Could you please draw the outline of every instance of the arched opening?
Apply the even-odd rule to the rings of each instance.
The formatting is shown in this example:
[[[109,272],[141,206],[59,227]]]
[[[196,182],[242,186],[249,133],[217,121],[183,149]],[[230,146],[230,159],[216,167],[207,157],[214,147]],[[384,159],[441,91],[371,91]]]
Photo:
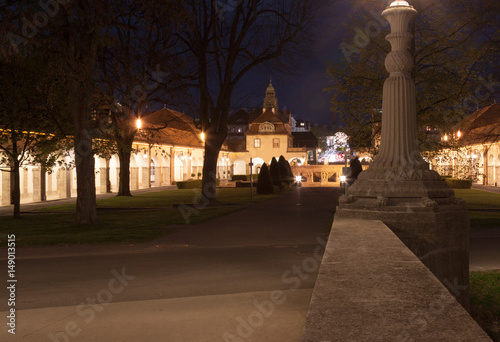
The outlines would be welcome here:
[[[264,164],[264,160],[261,158],[253,158],[253,170],[252,170],[254,174],[256,174],[260,173],[260,170],[263,164]]]
[[[304,165],[305,161],[305,158],[294,157],[289,160],[289,162],[291,166],[299,166]]]
[[[156,181],[155,174],[155,163],[153,159],[151,159],[150,162],[150,184],[153,185],[154,185]]]
[[[233,174],[236,175],[245,175],[247,171],[246,170],[246,164],[244,160],[239,159],[239,160],[234,161],[233,166]]]
[[[175,158],[175,166],[174,175],[175,181],[183,181],[184,179],[184,169],[185,171],[184,159],[185,159],[182,153],[179,153]]]
[[[111,190],[113,191],[117,191],[118,189],[119,169],[119,159],[117,156],[113,155],[110,160],[110,174]]]

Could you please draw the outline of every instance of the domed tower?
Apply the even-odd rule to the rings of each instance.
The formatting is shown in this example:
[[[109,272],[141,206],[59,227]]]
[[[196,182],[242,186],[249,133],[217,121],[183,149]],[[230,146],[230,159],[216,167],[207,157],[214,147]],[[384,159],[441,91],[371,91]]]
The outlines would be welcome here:
[[[276,95],[275,90],[272,84],[272,78],[268,87],[267,86],[266,95],[264,101],[264,111],[268,109],[272,110],[275,114],[278,110],[278,101]]]

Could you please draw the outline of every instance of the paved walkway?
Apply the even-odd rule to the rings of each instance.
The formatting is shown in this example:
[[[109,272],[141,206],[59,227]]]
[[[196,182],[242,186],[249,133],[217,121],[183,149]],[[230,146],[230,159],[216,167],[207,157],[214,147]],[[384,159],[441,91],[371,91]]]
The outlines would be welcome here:
[[[484,191],[494,193],[500,194],[500,187],[490,186],[486,185],[474,184],[472,185],[472,189]]]
[[[339,190],[332,188],[297,188],[264,202],[249,205],[243,210],[197,225],[180,227],[171,233],[154,241],[133,245],[27,248],[18,249],[17,336],[8,335],[5,325],[0,331],[0,340],[32,342],[47,341],[122,341],[126,342],[147,341],[197,342],[228,341],[285,342],[299,341],[306,316],[319,262],[313,262],[321,241],[326,241]],[[118,287],[119,283],[112,281],[110,270],[123,270],[134,277],[122,291],[112,293],[109,305],[78,306],[88,298],[109,299],[103,297]],[[308,260],[307,272],[294,275],[296,265],[304,265],[304,260]],[[0,301],[0,316],[7,317],[6,300]],[[5,259],[0,265],[5,270]]]

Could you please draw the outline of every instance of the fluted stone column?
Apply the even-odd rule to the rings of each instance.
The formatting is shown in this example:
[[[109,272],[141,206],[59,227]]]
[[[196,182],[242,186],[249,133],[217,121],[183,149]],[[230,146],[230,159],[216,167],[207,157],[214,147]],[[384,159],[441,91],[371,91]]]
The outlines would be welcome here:
[[[382,110],[382,125],[381,142],[378,156],[373,162],[368,170],[360,174],[357,182],[349,188],[349,197],[342,200],[353,201],[356,197],[363,198],[377,198],[375,205],[384,207],[391,198],[404,198],[406,203],[410,202],[414,205],[422,205],[428,207],[433,207],[437,205],[435,199],[453,198],[453,192],[441,179],[438,173],[429,169],[428,163],[424,161],[420,154],[418,147],[416,111],[416,99],[415,86],[411,74],[414,64],[413,57],[408,47],[413,36],[408,30],[410,21],[416,17],[417,11],[405,1],[395,1],[381,15],[391,24],[391,32],[386,38],[391,44],[392,50],[388,55],[385,62],[386,69],[390,74],[384,84]]]
[[[394,1],[381,15],[391,24],[391,33],[385,38],[390,42],[392,49],[384,62],[389,75],[383,90],[381,143],[378,155],[368,169],[360,174],[354,183],[348,190],[348,194],[340,197],[335,217],[377,220],[384,222],[436,276],[445,285],[455,283],[466,287],[462,292],[454,294],[462,305],[467,309],[469,304],[469,295],[467,287],[469,282],[468,266],[469,260],[469,220],[464,201],[454,197],[454,191],[447,186],[438,173],[430,169],[419,153],[417,135],[415,86],[411,74],[414,64],[413,57],[408,48],[409,43],[413,37],[408,29],[410,21],[416,17],[417,11],[405,1]]]

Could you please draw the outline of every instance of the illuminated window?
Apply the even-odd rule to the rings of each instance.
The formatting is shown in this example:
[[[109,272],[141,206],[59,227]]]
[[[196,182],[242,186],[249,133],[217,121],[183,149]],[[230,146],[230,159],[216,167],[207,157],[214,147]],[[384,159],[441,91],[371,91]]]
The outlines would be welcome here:
[[[261,139],[257,138],[258,139],[254,139],[254,148],[260,148],[261,146]]]
[[[273,141],[273,148],[279,148],[280,146],[280,139],[278,138],[274,138]]]

